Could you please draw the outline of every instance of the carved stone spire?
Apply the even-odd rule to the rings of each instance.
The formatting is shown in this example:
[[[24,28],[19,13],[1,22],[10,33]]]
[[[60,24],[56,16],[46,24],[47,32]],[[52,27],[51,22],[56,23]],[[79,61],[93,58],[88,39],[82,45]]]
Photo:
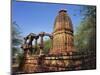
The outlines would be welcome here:
[[[55,20],[54,26],[53,37],[53,48],[50,52],[50,54],[66,54],[68,52],[72,52],[74,50],[74,46],[73,33],[73,29],[71,20],[69,16],[68,15],[66,10],[60,10]]]

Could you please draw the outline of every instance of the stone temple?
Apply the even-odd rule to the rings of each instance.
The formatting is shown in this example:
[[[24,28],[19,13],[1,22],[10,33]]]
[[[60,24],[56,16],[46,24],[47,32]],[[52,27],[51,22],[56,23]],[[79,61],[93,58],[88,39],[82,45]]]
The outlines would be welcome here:
[[[33,33],[29,34],[28,36],[24,38],[25,41],[21,48],[22,48],[24,52],[23,57],[24,55],[24,58],[20,66],[19,65],[20,71],[18,72],[23,73],[29,73],[46,72],[52,72],[57,71],[55,72],[60,71],[78,70],[94,68],[96,67],[91,65],[94,63],[95,63],[95,55],[87,53],[88,54],[80,53],[82,54],[77,53],[74,47],[74,40],[73,31],[73,27],[71,19],[68,15],[67,11],[65,10],[60,10],[57,15],[54,23],[54,26],[52,34],[47,34],[49,33],[42,32],[37,35]],[[50,37],[52,45],[52,47],[50,49],[48,54],[44,54],[44,44],[43,37],[46,36]],[[31,53],[32,50],[34,50],[39,53],[33,54]],[[37,41],[40,37],[41,40],[39,45],[38,46]],[[35,45],[32,44],[34,43],[32,43],[35,39]],[[92,60],[91,61],[91,57],[92,55]]]
[[[69,16],[68,15],[66,10],[60,10],[55,20],[54,25],[54,26],[53,30],[54,28],[53,33],[53,40],[52,45],[53,43],[52,48],[53,48],[50,53],[53,54],[67,54],[65,53],[74,51],[74,45],[73,32],[73,28],[71,20]]]

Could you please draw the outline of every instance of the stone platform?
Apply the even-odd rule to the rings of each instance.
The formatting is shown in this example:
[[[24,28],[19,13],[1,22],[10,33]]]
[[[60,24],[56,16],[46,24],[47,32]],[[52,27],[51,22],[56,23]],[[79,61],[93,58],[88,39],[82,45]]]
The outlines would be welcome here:
[[[27,73],[31,73],[34,72],[32,73],[43,72],[49,72],[52,71],[50,72],[57,71],[61,71],[74,70],[83,69],[79,66],[82,65],[82,61],[80,61],[81,57],[77,56],[74,56],[73,58],[73,56],[69,54],[70,55],[43,55],[37,56],[39,55],[35,56],[31,56],[25,59],[24,60],[22,71]]]

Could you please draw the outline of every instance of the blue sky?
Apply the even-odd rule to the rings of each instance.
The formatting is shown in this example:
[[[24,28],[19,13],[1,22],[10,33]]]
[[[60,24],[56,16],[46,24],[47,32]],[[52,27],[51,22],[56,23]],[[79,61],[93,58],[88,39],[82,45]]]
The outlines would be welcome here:
[[[74,29],[75,31],[75,29],[79,24],[82,18],[81,14],[80,16],[80,11],[82,6],[78,5],[61,4],[47,3],[30,2],[19,2],[13,1],[12,4],[12,22],[15,21],[16,21],[16,22],[19,26],[21,30],[23,36],[25,36],[30,33],[32,32],[38,34],[38,33],[43,31],[46,32],[51,33],[53,30],[54,22],[55,18],[57,15],[59,11],[59,10],[64,9],[66,9],[68,14],[70,17],[72,21]]]

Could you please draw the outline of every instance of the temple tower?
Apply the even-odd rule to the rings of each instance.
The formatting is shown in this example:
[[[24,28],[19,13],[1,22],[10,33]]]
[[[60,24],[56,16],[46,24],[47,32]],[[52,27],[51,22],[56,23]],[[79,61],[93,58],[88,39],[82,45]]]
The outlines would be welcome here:
[[[73,32],[73,28],[71,20],[69,16],[68,15],[66,10],[60,10],[55,20],[53,31],[53,40],[52,45],[53,43],[52,47],[53,45],[51,52],[50,50],[50,54],[57,54],[55,55],[63,54],[67,54],[65,53],[74,51],[74,47]]]

